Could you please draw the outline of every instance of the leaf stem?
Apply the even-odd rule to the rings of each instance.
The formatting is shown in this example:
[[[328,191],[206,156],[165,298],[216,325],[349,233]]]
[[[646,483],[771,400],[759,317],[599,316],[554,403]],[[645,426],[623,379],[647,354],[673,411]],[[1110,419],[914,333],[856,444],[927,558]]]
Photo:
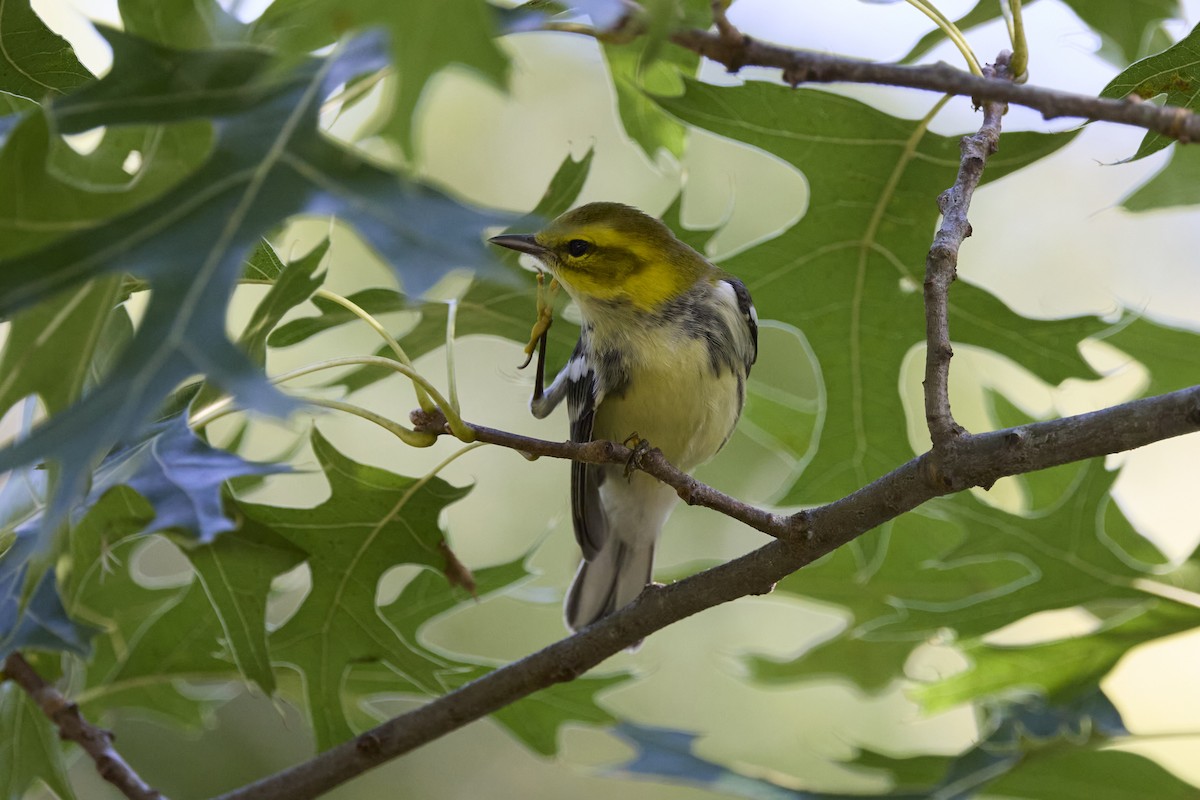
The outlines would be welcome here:
[[[313,295],[328,300],[341,306],[369,325],[385,342],[400,363],[411,369],[415,369],[413,363],[399,343],[374,316],[343,295],[324,289],[317,289]],[[432,410],[435,406],[428,393],[422,385],[414,381],[417,400],[422,409],[426,411]],[[253,284],[264,284],[271,285],[273,281],[262,279],[244,279],[242,283]]]
[[[337,400],[311,397],[307,397],[303,400],[308,404],[332,409],[351,414],[373,423],[393,434],[409,446],[421,448],[430,446],[436,442],[436,435],[426,432],[420,432],[412,430],[381,415],[357,405]]]
[[[452,406],[455,413],[461,413],[461,409],[458,396],[455,363],[455,340],[458,303],[457,299],[451,299],[448,303],[446,327],[446,341],[445,346],[449,402]]]
[[[1145,578],[1137,578],[1130,583],[1134,589],[1196,609],[1200,609],[1200,593]]]
[[[475,439],[474,431],[465,423],[449,403],[431,383],[410,366],[398,362],[394,360],[377,356],[348,356],[314,363],[280,375],[272,379],[272,383],[278,384],[306,375],[332,368],[355,365],[378,366],[404,375],[428,392],[435,404],[434,408],[441,410],[452,433],[461,441],[472,443]],[[232,396],[226,396],[195,413],[189,423],[193,429],[200,428],[234,410]]]
[[[1029,57],[1028,43],[1026,37],[1022,17],[1021,0],[1007,0],[1007,6],[1002,0],[1002,8],[1007,7],[1009,12],[1005,19],[1009,28],[1010,40],[1013,46],[1013,52],[1009,66],[1013,80],[1017,82],[1022,82],[1026,79]]]
[[[972,74],[982,77],[983,72],[978,60],[966,40],[961,30],[934,5],[923,0],[905,0],[909,5],[920,11],[933,21],[945,34],[961,53],[967,63],[968,67]],[[1018,7],[1020,0],[1016,0]]]

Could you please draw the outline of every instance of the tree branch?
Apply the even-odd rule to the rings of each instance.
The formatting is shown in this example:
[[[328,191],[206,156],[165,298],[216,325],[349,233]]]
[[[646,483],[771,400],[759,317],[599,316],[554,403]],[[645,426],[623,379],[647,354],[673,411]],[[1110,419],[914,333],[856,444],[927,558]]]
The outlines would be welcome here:
[[[1025,473],[1122,451],[1200,430],[1200,385],[1082,415],[958,438],[936,459],[927,452],[840,500],[788,517],[755,510],[698,482],[688,490],[700,503],[740,519],[780,538],[748,554],[667,586],[649,585],[633,603],[575,634],[379,726],[294,767],[221,796],[218,800],[301,800],[311,799],[369,770],[550,685],[571,680],[661,628],[706,609],[747,595],[768,593],[777,581],[877,526],[935,497],[977,486],[989,487],[1000,477]],[[480,439],[531,455],[573,459],[593,463],[623,463],[629,456],[628,449],[610,442],[549,442],[471,425]],[[674,468],[655,457],[643,467],[676,487]],[[426,417],[431,430],[437,419]]]
[[[965,432],[953,418],[948,393],[949,370],[953,351],[949,333],[948,297],[951,285],[956,278],[958,253],[962,243],[971,233],[968,212],[973,194],[980,182],[988,158],[997,151],[1002,117],[1007,110],[1006,103],[989,101],[983,104],[984,120],[978,133],[961,139],[961,163],[955,184],[937,198],[943,218],[927,257],[924,296],[926,320],[926,361],[924,385],[925,413],[934,451],[939,452],[952,440]],[[1009,79],[1008,66],[1011,53],[1000,53],[996,63],[985,68],[985,76]]]
[[[772,45],[744,35],[736,37],[695,29],[687,29],[671,33],[671,42],[724,65],[730,72],[736,72],[747,65],[783,69],[783,81],[793,86],[806,82],[825,83],[833,82],[866,83],[906,87],[972,97],[977,102],[993,101],[1021,105],[1041,112],[1044,118],[1075,117],[1141,127],[1185,143],[1200,140],[1200,116],[1185,108],[1167,105],[1157,106],[1134,95],[1118,100],[1082,95],[991,77],[978,77],[943,63],[915,66],[875,62]]]
[[[13,652],[4,661],[3,676],[12,680],[25,691],[56,726],[62,739],[75,742],[92,758],[101,777],[112,784],[130,800],[167,800],[162,794],[144,782],[112,746],[113,734],[89,723],[82,715],[77,705],[69,701],[52,686],[45,681],[20,653]]]

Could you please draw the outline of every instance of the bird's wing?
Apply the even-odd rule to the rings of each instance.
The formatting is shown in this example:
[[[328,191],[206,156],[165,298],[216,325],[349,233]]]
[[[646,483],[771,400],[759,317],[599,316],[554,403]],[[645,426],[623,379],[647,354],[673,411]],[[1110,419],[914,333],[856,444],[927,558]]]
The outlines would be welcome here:
[[[733,288],[739,310],[748,328],[752,347],[746,355],[746,375],[748,376],[757,356],[758,342],[758,315],[747,288],[741,280],[732,276],[727,276],[722,279]]]
[[[600,501],[599,491],[607,473],[604,465],[588,464],[575,461],[571,466],[571,491],[572,515],[575,534],[585,559],[592,560],[603,545],[607,537],[606,521]],[[570,438],[576,442],[592,441],[595,410],[601,396],[596,375],[586,359],[584,342],[582,338],[565,370],[568,382],[566,390],[570,420]]]

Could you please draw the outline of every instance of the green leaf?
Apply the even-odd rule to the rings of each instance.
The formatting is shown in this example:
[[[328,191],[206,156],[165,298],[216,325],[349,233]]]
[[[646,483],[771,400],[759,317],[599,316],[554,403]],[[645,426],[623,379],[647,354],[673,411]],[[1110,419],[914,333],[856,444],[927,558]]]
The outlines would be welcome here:
[[[64,582],[64,596],[71,613],[103,630],[93,643],[93,653],[86,665],[86,675],[76,699],[89,719],[97,722],[109,711],[137,708],[180,725],[198,727],[204,723],[215,701],[195,694],[183,695],[176,686],[180,680],[234,680],[238,674],[232,663],[219,656],[221,627],[197,581],[184,587],[149,588],[134,580],[131,574],[141,547],[162,541],[139,534],[154,514],[150,505],[133,490],[119,486],[106,494],[70,532],[70,558]]]
[[[114,49],[114,68],[106,78],[75,93],[54,106],[59,129],[69,131],[107,124],[157,124],[205,113],[220,114],[213,156],[176,188],[114,220],[63,237],[37,250],[0,261],[0,311],[14,311],[97,275],[128,270],[149,281],[154,291],[139,329],[108,380],[78,404],[51,419],[26,440],[0,454],[0,469],[47,456],[63,464],[61,481],[50,506],[47,525],[61,518],[70,502],[81,494],[89,467],[114,443],[139,425],[179,383],[199,372],[235,395],[242,406],[282,414],[294,406],[269,385],[258,368],[225,337],[224,312],[246,255],[265,230],[298,213],[334,213],[348,220],[396,268],[410,292],[419,293],[448,269],[481,261],[480,230],[497,218],[466,208],[435,191],[376,168],[327,139],[317,127],[319,106],[325,97],[348,78],[383,63],[378,38],[367,37],[348,44],[324,61],[306,61],[280,76],[267,55],[257,50],[171,51],[113,31],[105,31]],[[21,140],[46,145],[46,123],[33,117],[15,130],[3,156]],[[49,177],[28,186],[32,196],[45,190]]]
[[[1200,148],[1175,145],[1166,164],[1138,189],[1122,201],[1122,207],[1129,211],[1140,212],[1173,207],[1193,205],[1200,203]]]
[[[1181,17],[1182,13],[1179,0],[1064,0],[1065,4],[1095,31],[1101,35],[1104,41],[1099,53],[1121,67],[1149,53],[1148,47],[1163,20]]]
[[[1160,575],[1163,557],[1129,525],[1109,495],[1115,474],[1104,471],[1102,461],[1092,460],[1069,472],[1027,475],[1034,497],[1056,500],[1024,517],[1007,514],[965,495],[940,500],[868,534],[778,584],[781,591],[845,608],[852,617],[846,628],[789,661],[755,658],[749,662],[756,678],[773,682],[787,682],[837,674],[851,679],[867,690],[880,690],[901,674],[906,660],[916,646],[943,629],[954,629],[971,652],[976,638],[1038,612],[1104,601],[1134,608],[1147,600],[1147,594],[1136,587],[1136,579],[1147,577],[1172,583],[1170,575]],[[1048,681],[1061,667],[1064,681],[1073,681],[1072,673],[1055,659],[1055,650],[1029,651],[1025,668],[1042,653]],[[1050,481],[1052,489],[1038,487],[1040,481]]]
[[[1200,81],[1200,62],[1195,55],[1200,47],[1200,26],[1197,26],[1182,39],[1167,50],[1136,62],[1113,78],[1100,94],[1101,97],[1121,99],[1132,95],[1145,100],[1164,94],[1167,103],[1195,111],[1200,109],[1200,94],[1196,88]],[[1145,136],[1131,160],[1135,160],[1163,149],[1175,140],[1150,130]]]
[[[617,97],[619,116],[626,133],[653,160],[661,147],[678,158],[683,154],[686,129],[663,111],[650,95],[672,95],[680,93],[683,87],[682,75],[694,76],[699,66],[699,56],[691,51],[676,47],[666,48],[648,65],[644,62],[652,43],[643,38],[633,43],[620,45],[605,44],[603,50]]]
[[[1113,327],[1096,337],[1127,353],[1147,367],[1150,372],[1150,381],[1144,392],[1148,395],[1161,394],[1200,383],[1200,366],[1197,362],[1196,353],[1200,338],[1195,332],[1158,324],[1144,319],[1135,319]]]
[[[314,508],[296,509],[238,503],[241,513],[280,536],[305,554],[312,577],[312,588],[298,612],[269,639],[274,658],[293,665],[304,673],[307,697],[319,748],[323,750],[351,736],[343,704],[343,684],[350,665],[382,660],[432,693],[436,688],[435,674],[443,662],[422,652],[386,621],[375,605],[376,588],[382,575],[396,564],[413,563],[442,569],[445,561],[439,548],[446,543],[437,518],[444,508],[468,493],[438,478],[414,479],[356,463],[335,450],[316,430],[312,437],[313,450],[330,484],[330,497]]]
[[[630,675],[623,673],[609,676],[588,676],[540,690],[532,696],[494,712],[495,720],[536,752],[547,755],[556,754],[558,733],[563,725],[574,723],[605,725],[616,720],[596,703],[596,694],[630,679]],[[445,578],[432,570],[424,570],[408,583],[395,602],[380,611],[403,638],[428,657],[443,662],[436,675],[443,691],[451,691],[490,672],[493,666],[463,657],[454,658],[435,652],[422,643],[419,631],[428,621],[464,603],[463,591],[449,588]],[[428,696],[428,689],[379,663],[355,668],[347,682],[347,694],[359,700],[359,706],[373,708],[377,701],[372,698],[386,699],[398,692]],[[478,593],[482,596],[509,586],[528,577],[523,558],[478,571],[475,575]],[[381,708],[373,713],[375,722],[391,715]]]
[[[40,780],[62,800],[72,800],[75,796],[68,779],[61,746],[54,726],[21,688],[11,681],[0,682],[0,729],[6,733],[0,740],[0,800],[21,800],[32,787]]]
[[[121,282],[118,276],[109,276],[67,290],[43,303],[21,312],[14,317],[0,357],[0,409],[8,409],[25,396],[38,395],[49,414],[58,414],[79,398],[100,342],[102,334],[116,303]]]
[[[222,499],[222,490],[226,482],[240,476],[272,474],[287,471],[287,465],[249,462],[232,453],[210,446],[190,429],[183,413],[150,427],[142,437],[115,450],[96,470],[90,502],[94,502],[115,485],[126,485],[138,492],[154,508],[154,516],[142,533],[172,530],[183,532],[202,544],[210,542],[219,534],[233,529],[236,524],[225,515]]]
[[[1115,709],[1098,689],[1070,704],[1048,705],[1038,697],[999,707],[988,718],[979,744],[954,757],[892,758],[867,751],[847,764],[891,772],[897,788],[868,794],[831,793],[794,788],[807,782],[796,777],[781,781],[752,776],[695,754],[696,735],[681,731],[621,723],[614,732],[636,750],[633,758],[617,768],[616,774],[636,778],[649,778],[693,785],[730,795],[758,800],[847,800],[851,797],[915,800],[934,797],[950,800],[968,800],[985,791],[989,796],[1011,796],[996,786],[1037,786],[1036,781],[1025,782],[1024,775],[1038,775],[1045,760],[1061,758],[1065,746],[1075,746],[1129,733]],[[1136,777],[1148,779],[1148,785],[1167,788],[1169,797],[1184,796],[1175,793],[1182,784],[1128,762]],[[1121,799],[1128,794],[1073,794],[1069,780],[1055,785],[1057,792],[1028,796],[1050,798],[1108,796]],[[1127,765],[1123,762],[1103,765],[1104,772]],[[1154,766],[1136,756],[1130,756],[1148,766]],[[1119,785],[1137,786],[1133,780]],[[1106,751],[1089,755],[1111,755]]]
[[[937,218],[937,205],[928,201],[954,182],[959,160],[958,138],[930,134],[922,122],[895,119],[859,102],[820,91],[800,90],[752,82],[740,87],[720,88],[688,81],[683,97],[658,99],[662,106],[680,119],[772,152],[803,172],[812,193],[807,214],[782,236],[736,255],[721,265],[745,281],[763,318],[777,319],[804,331],[825,382],[826,414],[818,451],[782,501],[791,504],[817,504],[842,497],[912,457],[903,408],[897,394],[898,375],[910,349],[923,342],[924,314],[920,290],[924,263]],[[953,339],[1005,354],[1049,382],[1091,374],[1075,343],[1105,327],[1095,319],[1036,321],[1021,318],[988,293],[960,281],[950,294]],[[992,180],[1029,164],[1067,143],[1071,135],[1006,134],[985,175]]]
[[[329,242],[326,238],[305,255],[290,263],[273,278],[274,282],[267,294],[257,306],[238,342],[256,364],[265,365],[268,338],[287,312],[308,300],[323,282],[324,273],[316,273],[329,247]],[[257,253],[264,249],[274,255],[268,243],[262,242]],[[257,269],[253,257],[247,271]]]
[[[1053,699],[1070,696],[1095,685],[1135,646],[1200,626],[1200,610],[1168,601],[1151,600],[1120,613],[1118,622],[1104,625],[1095,633],[1029,646],[1002,646],[971,642],[964,647],[964,653],[972,662],[970,667],[945,680],[921,688],[916,695],[928,710],[935,711],[951,707],[959,703],[1009,691],[1034,689]]]
[[[29,0],[6,0],[0,7],[0,95],[9,94],[39,102],[56,95],[64,94],[90,80],[92,76],[76,57],[70,44],[48,28],[31,8]]]
[[[504,707],[493,713],[495,719],[535,752],[548,756],[558,754],[558,733],[565,724],[581,724],[600,726],[612,724],[617,718],[597,704],[597,694],[633,679],[627,672],[614,675],[581,677],[566,683],[554,684],[516,703]]]
[[[305,554],[265,526],[250,518],[243,518],[238,530],[227,533],[211,544],[190,549],[186,552],[218,617],[232,656],[242,676],[255,683],[269,696],[275,693],[276,684],[267,643],[266,610],[272,580],[303,561]]]
[[[223,43],[233,43],[248,37],[248,29],[214,0],[118,0],[125,31],[133,35],[170,47],[182,49],[200,49]]]
[[[1124,800],[1131,797],[1152,797],[1156,800],[1190,800],[1200,794],[1200,787],[1184,782],[1154,762],[1137,754],[1112,750],[1094,751],[1076,749],[1053,753],[1029,761],[988,786],[989,793],[1001,797],[1029,800],[1065,800],[1070,797],[1085,800]]]
[[[455,63],[472,70],[498,88],[507,88],[509,61],[495,42],[491,7],[481,0],[441,0],[435,4],[420,0],[276,0],[254,24],[254,39],[271,47],[294,53],[307,53],[330,44],[346,32],[381,27],[388,33],[395,70],[391,117],[386,129],[410,156],[413,152],[414,112],[429,80],[441,70]]]

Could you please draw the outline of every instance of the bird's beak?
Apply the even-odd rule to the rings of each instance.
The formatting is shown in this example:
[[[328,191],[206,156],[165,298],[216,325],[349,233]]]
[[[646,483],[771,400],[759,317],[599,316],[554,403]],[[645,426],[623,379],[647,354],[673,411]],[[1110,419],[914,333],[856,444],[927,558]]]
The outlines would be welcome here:
[[[543,259],[549,255],[551,251],[537,242],[535,236],[531,234],[504,234],[489,239],[490,243]]]

